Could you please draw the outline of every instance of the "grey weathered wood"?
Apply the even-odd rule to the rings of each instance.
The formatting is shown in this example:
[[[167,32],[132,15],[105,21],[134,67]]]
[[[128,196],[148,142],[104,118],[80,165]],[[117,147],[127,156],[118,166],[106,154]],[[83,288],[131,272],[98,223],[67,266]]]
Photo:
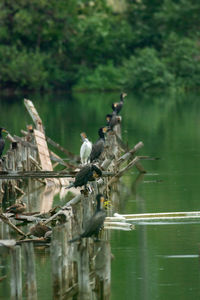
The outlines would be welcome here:
[[[97,296],[101,299],[108,299],[110,298],[110,294],[111,274],[111,254],[110,245],[108,241],[102,241],[96,245],[95,246],[96,257],[95,258],[95,265],[96,283],[96,287],[98,291]]]
[[[60,210],[44,222],[44,224],[48,224],[49,223],[56,218],[57,218],[58,215],[64,213],[62,212],[66,209],[68,209],[68,207],[75,205],[81,201],[81,199],[82,195],[80,194],[78,195],[71,200],[65,205],[60,209],[62,210]]]
[[[16,245],[16,241],[13,239],[7,239],[5,240],[0,240],[0,247],[14,247]]]
[[[10,218],[7,218],[4,214],[0,213],[0,219],[15,231],[19,234],[23,236],[26,236],[26,234],[13,224],[9,219]]]
[[[59,144],[53,141],[51,138],[47,137],[47,142],[54,147],[58,149],[62,152],[64,153],[72,159],[77,160],[81,161],[80,160],[80,157],[74,154],[63,147]]]
[[[16,140],[9,132],[6,137],[6,140],[7,138],[10,142],[14,143],[12,142],[16,142]]]
[[[43,170],[39,171],[40,170],[36,171],[0,171],[0,179],[18,179],[37,178],[68,178],[75,177],[75,176],[77,172],[70,173],[67,171],[47,171]],[[113,172],[102,171],[102,177],[106,177],[115,175],[115,173]]]
[[[35,265],[35,261],[34,252],[33,243],[24,243],[22,246],[23,251],[23,255],[25,267],[25,278],[26,296],[27,294],[26,299],[31,300],[37,300],[37,287],[36,278]]]
[[[21,258],[21,247],[19,246],[15,246],[15,247],[10,249],[11,263],[11,278],[10,282],[11,294],[11,299],[14,300],[18,300],[22,299],[22,277]]]
[[[44,129],[43,126],[42,121],[35,107],[32,102],[33,101],[27,100],[29,99],[24,99],[24,103],[28,111],[34,122],[37,129],[38,130],[44,133]]]
[[[19,143],[25,147],[29,147],[35,150],[37,150],[37,146],[32,143],[31,143],[27,141],[23,140],[24,139],[15,135],[14,136],[15,140]]]
[[[90,280],[89,271],[89,256],[87,244],[88,241],[84,241],[85,247],[82,243],[77,254],[78,254],[77,265],[78,263],[78,279],[79,295],[80,299],[85,300],[92,299],[91,296]]]
[[[51,259],[52,265],[51,263],[52,269],[52,275],[53,293],[53,299],[58,300],[58,299],[62,299],[62,237],[61,226],[58,226],[53,229],[51,247]]]
[[[119,165],[125,161],[126,161],[132,157],[132,155],[134,155],[140,148],[144,146],[143,142],[140,142],[138,143],[129,151],[120,157],[117,161],[117,165]]]
[[[139,157],[135,157],[127,166],[117,172],[116,175],[115,175],[111,178],[107,184],[107,186],[110,186],[112,184],[120,177],[128,170],[132,167],[139,161]]]

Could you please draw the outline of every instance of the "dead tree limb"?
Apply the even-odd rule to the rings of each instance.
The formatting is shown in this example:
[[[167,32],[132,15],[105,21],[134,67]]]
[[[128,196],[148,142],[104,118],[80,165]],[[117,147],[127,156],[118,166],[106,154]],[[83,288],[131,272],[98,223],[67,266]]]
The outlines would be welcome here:
[[[0,219],[5,223],[19,234],[23,236],[25,236],[27,235],[23,232],[12,223],[6,216],[1,213],[0,214]]]
[[[137,164],[140,159],[140,158],[136,156],[127,166],[117,172],[116,175],[115,175],[108,181],[107,186],[109,186],[119,178],[128,170],[135,165]]]
[[[59,144],[53,141],[51,138],[47,137],[46,138],[48,143],[54,147],[58,149],[62,152],[64,153],[69,157],[74,160],[79,161],[80,161],[80,157],[76,155],[64,148]]]
[[[29,99],[24,99],[24,103],[30,115],[34,122],[37,129],[38,130],[42,132],[43,134],[44,132],[44,130],[41,118],[40,117],[32,102],[33,101],[27,100]]]
[[[117,166],[119,166],[124,162],[131,158],[138,150],[144,146],[143,142],[140,142],[136,144],[133,148],[123,155],[117,160]]]
[[[56,213],[45,221],[44,223],[45,225],[49,223],[53,220],[58,216],[61,214],[63,214],[63,211],[69,208],[69,207],[74,205],[80,202],[81,201],[81,197],[82,195],[80,194],[78,195],[72,199],[66,204]]]

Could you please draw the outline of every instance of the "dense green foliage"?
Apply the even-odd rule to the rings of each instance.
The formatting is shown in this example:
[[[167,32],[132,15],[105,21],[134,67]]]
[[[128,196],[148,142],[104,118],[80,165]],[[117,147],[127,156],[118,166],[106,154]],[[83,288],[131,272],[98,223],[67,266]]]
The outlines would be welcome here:
[[[200,59],[199,52],[200,48],[198,29],[198,11],[200,11],[200,2],[194,0],[190,1],[184,0],[142,0],[138,1],[126,0],[126,11],[114,13],[113,8],[108,7],[106,0],[93,1],[81,0],[34,0],[30,1],[22,0],[1,0],[0,5],[0,87],[38,89],[61,88],[72,88],[76,90],[98,89],[102,90],[123,89],[133,89],[137,91],[151,89],[160,89],[179,86],[186,88],[197,88],[200,77]]]

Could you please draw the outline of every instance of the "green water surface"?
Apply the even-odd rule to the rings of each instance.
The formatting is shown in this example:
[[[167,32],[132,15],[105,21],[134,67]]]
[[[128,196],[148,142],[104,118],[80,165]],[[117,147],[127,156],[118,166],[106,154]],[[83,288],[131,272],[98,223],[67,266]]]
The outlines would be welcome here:
[[[184,94],[153,96],[128,94],[122,113],[122,133],[123,141],[128,143],[130,147],[143,140],[144,146],[140,151],[139,155],[148,155],[161,158],[155,161],[144,161],[143,165],[148,173],[142,177],[138,178],[137,170],[133,168],[123,177],[119,194],[120,203],[117,212],[123,214],[157,212],[190,211],[200,210],[200,202],[199,198],[200,184],[200,106],[199,95],[191,94]],[[144,223],[135,226],[135,230],[129,232],[123,231],[111,231],[111,250],[114,257],[112,261],[111,300],[153,300],[157,299],[162,300],[174,299],[187,300],[200,299],[200,268],[199,259],[200,231],[199,222],[189,222],[148,224]],[[97,138],[97,132],[98,128],[105,125],[105,115],[111,112],[111,103],[119,100],[119,95],[115,93],[78,94],[71,96],[65,93],[42,95],[22,95],[15,97],[0,97],[1,122],[0,126],[8,129],[10,133],[20,135],[20,130],[32,122],[23,104],[23,97],[28,97],[33,101],[43,121],[47,135],[74,153],[79,154],[80,144],[80,132],[85,131],[93,143]],[[52,298],[49,259],[49,252],[38,249],[36,253],[36,267],[38,282],[38,299],[48,300]],[[0,299],[9,299],[9,283],[5,281],[0,284]],[[0,263],[3,270],[4,266],[3,258]],[[58,196],[54,201],[59,202]],[[62,153],[56,152],[64,158]]]

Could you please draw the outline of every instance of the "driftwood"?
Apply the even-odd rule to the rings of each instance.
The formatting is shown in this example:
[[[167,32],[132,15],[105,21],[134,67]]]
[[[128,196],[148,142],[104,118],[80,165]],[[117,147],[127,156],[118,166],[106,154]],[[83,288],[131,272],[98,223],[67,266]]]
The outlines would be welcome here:
[[[44,224],[48,224],[49,223],[60,215],[64,214],[64,210],[68,209],[71,206],[75,205],[81,201],[81,199],[82,195],[80,194],[78,195],[71,200],[65,205],[56,213],[44,222]]]
[[[3,247],[1,246],[11,248],[15,246],[16,245],[16,241],[12,239],[8,239],[10,240],[0,240],[0,246]]]
[[[48,246],[50,245],[49,241],[48,241],[44,238],[33,238],[31,239],[25,239],[17,241],[16,242],[17,245],[20,245],[26,243],[33,243],[35,245],[39,245],[37,246],[44,245]]]
[[[18,179],[37,178],[69,178],[74,177],[77,173],[77,171],[72,172],[66,171],[48,171],[40,170],[42,171],[37,170],[39,171],[22,171],[24,172],[18,171],[0,171],[0,179]],[[112,176],[116,173],[112,172],[103,171],[102,173],[102,177],[107,177]]]
[[[51,138],[47,137],[46,138],[48,143],[59,150],[65,154],[73,160],[78,161],[80,161],[80,157],[76,155],[64,148],[59,144],[53,141]]]
[[[67,167],[71,169],[73,169],[77,167],[73,165],[67,162],[66,162],[56,154],[52,151],[49,151],[51,160],[52,160],[62,165],[63,166]]]
[[[143,142],[140,142],[138,143],[130,150],[119,158],[116,163],[117,165],[118,166],[119,166],[124,162],[130,159],[138,150],[144,146]]]
[[[135,157],[128,165],[119,171],[108,181],[107,186],[110,186],[112,184],[118,179],[128,170],[132,167],[139,161],[139,157]]]
[[[21,247],[19,246],[13,247],[15,248],[10,249],[11,261],[11,279],[10,283],[11,291],[11,299],[22,299],[22,274],[21,255]]]
[[[29,113],[33,120],[38,131],[42,132],[43,133],[44,133],[44,129],[42,123],[42,121],[39,115],[32,102],[33,101],[27,100],[29,99],[24,99],[24,103]]]
[[[22,138],[15,135],[14,136],[15,140],[25,147],[30,147],[32,149],[37,150],[37,146],[29,142],[22,139]]]
[[[27,235],[23,232],[17,227],[13,224],[12,223],[6,216],[1,213],[0,214],[0,219],[15,231],[19,234],[23,236],[25,236]]]
[[[195,219],[195,218],[199,219],[200,217],[200,211],[194,211],[190,212],[174,212],[156,213],[152,213],[136,214],[120,215],[128,221],[150,221],[154,221],[167,220],[165,221],[171,220],[190,219]]]
[[[33,243],[24,243],[22,246],[23,251],[23,255],[25,264],[25,271],[26,289],[27,299],[37,300],[37,285],[36,281],[35,264],[34,252]]]
[[[113,222],[105,220],[104,224],[104,228],[109,229],[127,230],[133,230],[135,228],[133,224],[120,222]]]

